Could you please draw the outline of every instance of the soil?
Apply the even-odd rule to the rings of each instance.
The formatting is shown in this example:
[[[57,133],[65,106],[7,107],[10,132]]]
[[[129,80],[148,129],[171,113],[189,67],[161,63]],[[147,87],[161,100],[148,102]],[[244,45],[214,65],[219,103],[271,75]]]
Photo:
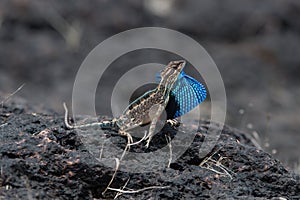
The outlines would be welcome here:
[[[1,169],[0,180],[0,199],[110,199],[116,196],[117,192],[108,190],[103,194],[114,173],[114,169],[100,163],[87,149],[76,130],[66,130],[63,120],[63,116],[45,108],[44,113],[36,113],[40,108],[29,106],[23,101],[9,101],[1,108],[0,123],[0,165]],[[125,171],[120,167],[110,187],[120,189],[129,181],[123,190],[137,190],[154,186],[165,187],[151,189],[131,194],[125,193],[119,195],[118,199],[236,199],[300,199],[300,176],[294,173],[271,155],[263,150],[246,134],[233,128],[225,126],[219,138],[216,146],[204,157],[199,150],[205,138],[213,135],[220,125],[206,121],[201,121],[193,141],[183,155],[168,167],[150,172],[138,173],[131,171]],[[150,147],[147,151],[152,151],[166,145],[164,134],[177,135],[176,129],[166,125],[159,134],[154,137]],[[113,131],[106,131],[107,139],[112,139],[117,146],[124,147],[126,143],[126,138],[120,136]],[[145,150],[144,144],[133,147],[129,150],[139,152]],[[191,132],[192,127],[184,127],[187,135]],[[98,132],[94,129],[88,129],[87,132]]]

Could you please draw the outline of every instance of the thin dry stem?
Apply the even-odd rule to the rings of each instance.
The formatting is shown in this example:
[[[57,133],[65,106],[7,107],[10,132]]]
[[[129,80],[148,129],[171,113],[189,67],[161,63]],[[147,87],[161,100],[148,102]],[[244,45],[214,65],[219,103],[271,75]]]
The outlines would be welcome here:
[[[126,182],[122,188],[123,191],[129,182],[130,178],[126,181]],[[114,198],[114,199],[118,199],[116,198],[118,197],[123,194],[120,192],[118,192]]]
[[[123,193],[132,194],[137,193],[148,190],[153,189],[165,189],[171,187],[169,186],[152,186],[148,187],[136,190],[130,189],[128,190],[124,190],[113,188],[108,187],[109,190],[115,191]]]
[[[214,172],[218,174],[227,176],[232,180],[233,178],[231,174],[230,175],[229,170],[232,174],[233,173],[232,171],[228,169],[223,165],[221,164],[221,160],[225,159],[223,158],[226,158],[221,156],[217,161],[211,158],[221,149],[221,148],[216,151],[210,156],[202,161],[199,166],[205,169],[207,169]],[[223,171],[223,172],[217,170],[212,167],[211,165],[213,165],[217,167]],[[207,166],[206,168],[204,165],[204,163]]]
[[[25,83],[24,83],[12,93],[7,96],[1,103],[3,109],[3,107],[5,102],[6,102],[14,95],[18,92],[24,87]]]
[[[218,152],[224,147],[220,147],[219,149],[215,151],[212,155],[206,158],[201,162],[199,166],[202,166],[204,164],[210,159]]]
[[[124,150],[123,151],[123,152],[120,158],[120,161],[123,159],[127,151],[130,147],[130,143],[128,139],[127,144]]]
[[[172,161],[172,145],[170,136],[166,136],[166,140],[167,140],[170,152],[169,161],[167,167],[170,168],[170,165]]]
[[[207,167],[201,166],[199,166],[205,169],[207,169],[216,173],[220,175],[228,176],[231,180],[233,179],[232,175],[227,171],[230,171],[223,165],[219,163],[217,164],[215,163],[219,162],[211,159],[208,161],[211,161],[213,165],[217,166],[217,167],[223,171],[223,172],[217,170],[212,168],[210,164],[209,166],[209,162],[204,163],[208,166]]]
[[[101,146],[101,147],[99,155],[99,159],[101,159],[103,154],[104,145],[104,141]]]
[[[120,160],[117,158],[115,158],[116,162],[116,166],[115,171],[108,185],[104,191],[103,191],[102,195],[104,195],[107,190],[108,188],[109,190],[109,187],[113,181],[119,168],[120,164]]]

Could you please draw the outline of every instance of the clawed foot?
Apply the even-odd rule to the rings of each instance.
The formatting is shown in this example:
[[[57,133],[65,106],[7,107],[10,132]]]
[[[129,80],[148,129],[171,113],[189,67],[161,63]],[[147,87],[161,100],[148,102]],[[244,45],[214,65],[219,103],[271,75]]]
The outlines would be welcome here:
[[[179,127],[180,123],[179,119],[168,119],[167,122],[168,123],[173,127]]]
[[[127,142],[129,146],[132,142],[133,144],[133,139],[131,135],[129,135],[131,134],[125,131],[121,131],[120,129],[119,134],[122,135],[127,136]]]

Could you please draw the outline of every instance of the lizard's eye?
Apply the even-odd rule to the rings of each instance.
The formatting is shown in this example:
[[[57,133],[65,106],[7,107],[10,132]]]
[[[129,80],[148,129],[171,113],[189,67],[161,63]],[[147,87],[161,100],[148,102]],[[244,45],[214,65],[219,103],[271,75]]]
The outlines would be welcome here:
[[[177,64],[175,65],[174,66],[173,64],[172,69],[176,70],[179,69],[180,65],[181,64]]]
[[[185,64],[185,61],[178,61],[174,63],[173,64],[171,67],[176,70],[181,69],[182,69]]]
[[[177,65],[173,65],[173,66],[174,69],[178,69],[179,66]]]

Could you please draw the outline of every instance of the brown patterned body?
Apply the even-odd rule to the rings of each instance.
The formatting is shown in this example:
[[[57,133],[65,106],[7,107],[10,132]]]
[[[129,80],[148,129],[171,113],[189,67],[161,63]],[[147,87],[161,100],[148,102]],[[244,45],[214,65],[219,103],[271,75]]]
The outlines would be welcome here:
[[[166,100],[163,93],[158,91],[157,87],[156,89],[150,91],[146,93],[137,99],[133,102],[126,108],[121,116],[116,119],[116,123],[118,127],[122,130],[126,131],[138,126],[143,125],[149,124],[152,120],[151,119],[151,115],[150,111],[155,112],[157,106],[155,105],[162,105],[165,101],[165,105],[166,105],[168,101],[166,101]]]
[[[129,135],[128,130],[132,129],[138,126],[147,124],[151,123],[150,126],[149,131],[146,138],[147,142],[146,146],[148,147],[151,140],[155,132],[155,128],[158,120],[162,113],[168,103],[171,90],[179,75],[183,69],[185,65],[185,61],[171,61],[160,74],[161,80],[156,89],[150,91],[146,93],[137,99],[128,106],[120,117],[114,119],[115,123],[119,129],[119,133],[123,135]]]
[[[149,131],[145,139],[147,139],[147,143],[146,146],[148,147],[151,140],[154,134],[156,125],[158,120],[166,106],[169,100],[170,93],[174,85],[177,80],[185,65],[185,61],[171,61],[160,73],[161,80],[156,89],[150,91],[141,96],[131,103],[125,110],[121,116],[112,120],[81,125],[70,125],[67,118],[68,116],[66,105],[64,103],[65,111],[65,123],[68,128],[83,128],[95,126],[99,126],[102,128],[107,128],[114,129],[118,130],[119,134],[128,136],[128,142],[132,142],[132,138],[128,131],[138,126],[148,124],[150,123]]]

